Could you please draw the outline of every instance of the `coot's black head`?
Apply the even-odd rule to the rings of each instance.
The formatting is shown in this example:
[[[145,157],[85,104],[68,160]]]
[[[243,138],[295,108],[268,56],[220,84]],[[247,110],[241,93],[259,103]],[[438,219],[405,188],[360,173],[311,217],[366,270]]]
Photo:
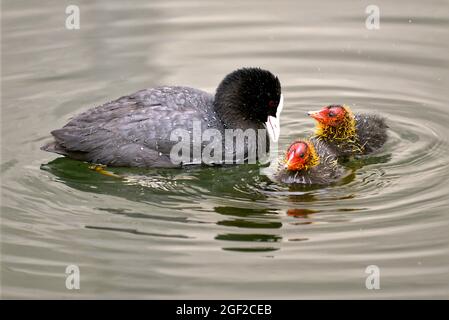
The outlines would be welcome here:
[[[241,68],[227,75],[217,88],[215,99],[215,107],[218,112],[226,117],[226,122],[233,121],[232,117],[235,117],[236,122],[242,118],[260,123],[266,123],[268,132],[273,140],[276,141],[279,135],[279,117],[282,110],[283,99],[281,93],[281,86],[278,78],[268,71],[258,68]]]

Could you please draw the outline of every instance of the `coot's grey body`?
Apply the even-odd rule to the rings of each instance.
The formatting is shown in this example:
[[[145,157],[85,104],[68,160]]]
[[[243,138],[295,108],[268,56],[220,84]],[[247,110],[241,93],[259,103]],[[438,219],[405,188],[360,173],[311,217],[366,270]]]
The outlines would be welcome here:
[[[194,122],[201,123],[202,131],[212,125],[219,130],[223,130],[223,126],[213,108],[213,95],[200,90],[187,87],[159,87],[150,89],[145,89],[89,110],[75,117],[62,128],[51,132],[55,140],[43,148],[48,151],[52,151],[75,159],[114,166],[147,167],[170,167],[179,166],[170,161],[169,157],[172,146],[178,141],[171,141],[170,136],[173,131],[178,128],[192,132]]]
[[[190,134],[190,142],[195,144],[194,127],[201,127],[201,133],[208,129],[215,129],[224,136],[225,129],[265,129],[264,121],[276,114],[276,108],[281,100],[279,80],[267,71],[255,68],[248,68],[235,71],[227,76],[220,85],[215,96],[206,92],[193,88],[177,86],[166,86],[142,90],[97,107],[88,110],[70,120],[63,128],[52,131],[54,141],[42,147],[43,150],[53,152],[83,161],[114,166],[139,167],[177,167],[187,163],[174,163],[170,157],[171,149],[179,140],[169,138],[176,129],[180,129]],[[275,108],[269,109],[266,105],[276,100]],[[201,150],[210,142],[206,141],[201,144]],[[190,160],[198,161],[191,156]]]

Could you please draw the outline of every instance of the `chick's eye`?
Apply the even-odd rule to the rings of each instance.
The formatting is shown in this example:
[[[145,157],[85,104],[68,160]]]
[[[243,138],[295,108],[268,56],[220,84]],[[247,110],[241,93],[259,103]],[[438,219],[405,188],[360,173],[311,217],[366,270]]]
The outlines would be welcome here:
[[[268,105],[271,109],[272,108],[276,107],[276,104],[274,100],[270,100],[268,103]]]
[[[304,158],[305,154],[306,153],[302,150],[298,149],[297,151],[296,149],[296,156],[301,157],[299,158]]]
[[[330,117],[334,117],[335,115],[335,113],[331,112],[329,112],[328,115]]]

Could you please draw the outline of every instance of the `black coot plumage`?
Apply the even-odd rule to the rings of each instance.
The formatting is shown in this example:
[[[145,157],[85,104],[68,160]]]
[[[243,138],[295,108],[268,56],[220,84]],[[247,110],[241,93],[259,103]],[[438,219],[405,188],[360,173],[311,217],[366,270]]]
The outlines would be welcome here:
[[[323,141],[335,152],[338,157],[346,157],[354,155],[366,155],[380,148],[387,140],[387,129],[388,127],[384,118],[375,114],[353,114],[351,110],[348,106],[338,105],[331,105],[325,107],[318,111],[308,112],[308,115],[314,118],[317,122],[317,128],[313,139]]]
[[[326,185],[337,181],[345,172],[343,168],[338,164],[336,155],[324,142],[316,140],[298,140],[291,144],[286,153],[284,162],[280,164],[278,171],[275,175],[275,179],[286,184],[317,185]]]
[[[60,154],[74,159],[112,166],[137,167],[177,167],[187,163],[174,163],[169,155],[176,142],[170,137],[174,130],[183,130],[191,134],[197,123],[201,130],[216,129],[225,136],[225,129],[266,129],[271,139],[277,141],[279,134],[279,118],[283,102],[280,83],[277,77],[270,72],[259,68],[241,68],[227,75],[217,88],[215,96],[206,92],[193,88],[177,86],[166,86],[142,90],[89,110],[71,119],[63,128],[52,131],[54,141],[43,146],[43,150]],[[202,150],[208,142],[203,142],[200,146]],[[242,158],[234,161],[241,162]]]

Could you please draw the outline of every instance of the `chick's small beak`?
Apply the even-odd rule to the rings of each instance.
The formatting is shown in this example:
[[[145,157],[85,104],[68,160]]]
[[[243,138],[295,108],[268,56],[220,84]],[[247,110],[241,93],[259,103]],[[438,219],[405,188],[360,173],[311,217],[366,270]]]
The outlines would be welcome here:
[[[313,118],[318,121],[323,121],[324,119],[323,115],[319,112],[321,111],[311,111],[307,112],[307,115]]]
[[[292,161],[294,157],[294,153],[293,152],[289,155],[287,155],[287,159],[284,166],[285,169],[290,169],[290,167],[292,163]]]

